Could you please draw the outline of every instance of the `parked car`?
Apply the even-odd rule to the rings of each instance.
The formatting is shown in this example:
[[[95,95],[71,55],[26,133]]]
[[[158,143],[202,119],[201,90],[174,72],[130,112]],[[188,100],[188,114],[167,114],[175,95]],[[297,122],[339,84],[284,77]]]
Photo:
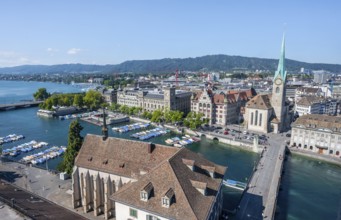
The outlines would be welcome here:
[[[229,133],[226,129],[224,132],[224,135],[228,135]]]
[[[286,134],[286,137],[291,137],[291,134]]]

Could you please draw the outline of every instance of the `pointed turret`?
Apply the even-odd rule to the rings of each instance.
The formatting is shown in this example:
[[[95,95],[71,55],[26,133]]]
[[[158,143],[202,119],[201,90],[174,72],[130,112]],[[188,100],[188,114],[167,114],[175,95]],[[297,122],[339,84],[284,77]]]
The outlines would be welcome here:
[[[279,61],[277,71],[275,72],[274,81],[278,76],[282,77],[280,78],[285,81],[286,79],[285,61],[285,35],[283,34],[282,44],[281,48],[281,52]]]
[[[106,118],[105,109],[103,106],[103,125],[102,130],[103,140],[106,140],[108,137],[108,130],[106,122]]]

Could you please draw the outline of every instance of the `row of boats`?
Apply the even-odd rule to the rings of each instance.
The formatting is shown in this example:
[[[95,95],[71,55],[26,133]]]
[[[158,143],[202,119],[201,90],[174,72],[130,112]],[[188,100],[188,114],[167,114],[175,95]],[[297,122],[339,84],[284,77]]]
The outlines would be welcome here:
[[[16,156],[20,154],[22,152],[26,153],[32,151],[32,150],[40,148],[48,145],[48,143],[44,142],[38,142],[34,140],[31,141],[8,149],[4,149],[2,152],[2,155],[5,156],[9,155],[10,156]]]
[[[169,132],[169,130],[165,130],[167,129],[156,127],[158,128],[156,128],[149,130],[136,133],[130,136],[136,138],[140,140],[145,140],[156,137],[162,135],[163,135]]]
[[[188,135],[186,135],[181,138],[183,139],[181,139],[178,137],[176,137],[170,138],[165,141],[167,145],[168,144],[176,147],[182,147],[192,143],[200,141],[201,140],[195,137],[191,137]]]
[[[9,135],[8,135],[4,137],[0,137],[0,145],[6,143],[8,143],[20,140],[25,138],[25,136],[21,135],[11,134]]]
[[[77,114],[71,114],[63,116],[59,116],[60,121],[61,120],[74,119],[78,118],[91,117],[91,116],[101,114],[100,112],[94,111],[93,112],[89,112]]]
[[[66,147],[62,146],[60,147],[54,146],[50,148],[32,155],[29,155],[22,158],[22,162],[30,164],[28,163],[30,163],[34,165],[38,164],[43,163],[48,160],[56,157],[61,155],[66,151]]]
[[[118,132],[123,133],[139,129],[143,129],[149,127],[150,125],[150,123],[139,123],[141,122],[137,123],[122,126],[118,127],[111,128],[113,129],[111,130]]]

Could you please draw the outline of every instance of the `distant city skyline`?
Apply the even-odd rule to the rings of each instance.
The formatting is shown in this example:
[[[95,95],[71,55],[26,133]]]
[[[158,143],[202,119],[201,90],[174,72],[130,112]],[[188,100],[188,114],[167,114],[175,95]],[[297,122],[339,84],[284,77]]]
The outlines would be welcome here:
[[[297,1],[293,0],[278,2],[268,0],[256,1],[216,1],[212,2],[204,1],[159,1],[155,0],[147,1],[83,1],[79,0],[71,1],[46,1],[42,0],[28,1],[0,1],[1,34],[0,39],[0,67],[6,67],[30,64],[38,64],[47,65],[73,63],[94,64],[117,64],[129,60],[137,60],[197,57],[208,55],[219,54],[278,59],[283,32],[286,32],[286,58],[311,63],[322,63],[341,64],[341,31],[340,27],[341,15],[341,2],[336,0],[316,1],[312,2],[307,0]]]

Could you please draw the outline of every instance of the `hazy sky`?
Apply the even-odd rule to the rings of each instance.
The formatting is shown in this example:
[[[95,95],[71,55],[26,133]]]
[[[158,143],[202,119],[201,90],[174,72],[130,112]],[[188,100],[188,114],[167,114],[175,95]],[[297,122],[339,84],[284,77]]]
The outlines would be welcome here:
[[[195,57],[212,54],[221,54],[278,59],[283,31],[286,31],[286,58],[309,62],[334,63],[341,64],[341,0],[284,0],[280,1],[272,0],[223,0],[219,1],[181,0],[157,0],[153,1],[143,0],[115,0],[58,0],[54,1],[42,0],[1,0],[0,5],[0,67],[27,64],[50,64],[73,63],[102,64],[117,64],[127,60]]]

